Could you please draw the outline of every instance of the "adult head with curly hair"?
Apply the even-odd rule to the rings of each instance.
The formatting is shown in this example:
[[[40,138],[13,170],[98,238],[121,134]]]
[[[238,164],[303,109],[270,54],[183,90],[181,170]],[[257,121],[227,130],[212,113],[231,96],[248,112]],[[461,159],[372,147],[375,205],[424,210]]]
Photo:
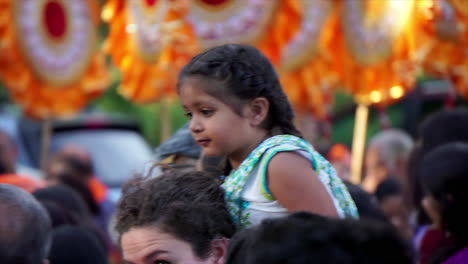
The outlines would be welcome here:
[[[155,178],[137,177],[127,183],[123,190],[123,195],[118,206],[116,226],[124,258],[128,263],[137,264],[156,263],[160,264],[179,263],[210,264],[224,263],[228,240],[235,233],[235,228],[225,204],[224,193],[218,181],[202,172],[186,172],[171,170]]]

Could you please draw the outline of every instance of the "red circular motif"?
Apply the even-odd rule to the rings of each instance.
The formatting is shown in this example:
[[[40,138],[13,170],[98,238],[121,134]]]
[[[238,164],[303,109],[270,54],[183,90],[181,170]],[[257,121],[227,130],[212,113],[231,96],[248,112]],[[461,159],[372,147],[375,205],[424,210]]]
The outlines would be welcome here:
[[[146,0],[147,5],[150,6],[154,6],[156,4],[157,0]]]
[[[59,3],[55,1],[50,1],[45,5],[43,17],[48,33],[54,37],[59,38],[65,34],[67,26],[66,23],[65,10],[63,6]]]
[[[200,0],[203,2],[209,5],[216,5],[225,4],[223,3],[230,1],[228,0]]]

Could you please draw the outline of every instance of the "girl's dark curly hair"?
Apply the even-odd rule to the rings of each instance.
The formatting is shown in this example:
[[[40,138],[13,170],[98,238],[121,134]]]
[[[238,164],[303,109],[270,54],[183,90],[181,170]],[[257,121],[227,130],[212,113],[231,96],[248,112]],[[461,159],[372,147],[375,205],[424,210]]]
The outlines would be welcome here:
[[[209,256],[212,240],[218,238],[230,238],[235,233],[235,227],[225,204],[224,193],[220,186],[220,182],[202,172],[186,172],[170,170],[159,176],[151,178],[138,176],[128,182],[123,189],[123,195],[118,205],[116,221],[116,229],[120,237],[132,228],[137,227],[156,226],[166,232],[190,244],[194,252],[199,258],[204,259]]]
[[[184,67],[179,76],[178,90],[180,89],[185,78],[190,77],[200,77],[205,79],[207,83],[205,92],[219,99],[230,106],[238,113],[243,105],[250,100],[260,97],[264,97],[269,101],[270,107],[268,116],[264,125],[266,129],[270,131],[272,135],[283,134],[302,136],[293,123],[294,113],[286,95],[283,90],[273,66],[267,58],[258,50],[252,46],[236,44],[228,44],[210,49],[194,57],[189,64]]]

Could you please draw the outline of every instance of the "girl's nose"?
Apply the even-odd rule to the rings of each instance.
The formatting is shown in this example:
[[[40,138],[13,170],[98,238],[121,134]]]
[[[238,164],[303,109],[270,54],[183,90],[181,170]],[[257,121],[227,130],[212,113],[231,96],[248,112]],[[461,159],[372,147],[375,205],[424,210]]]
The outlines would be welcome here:
[[[193,133],[197,133],[202,131],[202,127],[200,123],[201,122],[198,122],[195,118],[191,118],[193,119],[190,122],[190,123],[189,127],[192,132]]]

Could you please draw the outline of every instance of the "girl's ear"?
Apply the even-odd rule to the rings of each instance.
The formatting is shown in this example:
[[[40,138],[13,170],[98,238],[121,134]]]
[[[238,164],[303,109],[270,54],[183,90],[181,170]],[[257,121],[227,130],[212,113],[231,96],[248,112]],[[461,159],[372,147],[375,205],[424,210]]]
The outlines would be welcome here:
[[[210,263],[215,264],[225,264],[227,254],[227,250],[229,241],[229,239],[225,238],[220,238],[216,239],[211,240],[211,248]]]
[[[264,121],[267,117],[269,112],[270,104],[267,98],[263,97],[259,97],[254,99],[249,103],[249,116],[251,120],[251,125],[257,126],[263,123]]]

